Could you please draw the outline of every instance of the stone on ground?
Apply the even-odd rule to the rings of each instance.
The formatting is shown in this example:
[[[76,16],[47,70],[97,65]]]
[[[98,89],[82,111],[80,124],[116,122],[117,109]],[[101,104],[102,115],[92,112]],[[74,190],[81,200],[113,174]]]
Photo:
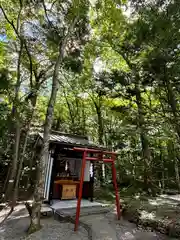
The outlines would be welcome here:
[[[81,223],[82,222],[91,228],[92,232],[92,239],[95,240],[153,240],[155,239],[162,240],[173,239],[159,233],[145,230],[136,227],[136,225],[132,223],[130,223],[122,219],[119,221],[116,220],[116,217],[114,213],[109,213],[107,214],[100,214],[92,216],[85,216],[80,218]]]
[[[133,198],[126,198],[123,203],[123,215],[126,219],[139,225],[141,225],[145,227],[149,227],[162,233],[170,236],[179,238],[180,236],[180,202],[178,197],[169,197],[164,195],[154,198],[141,198],[137,199]]]
[[[41,218],[42,229],[38,231],[28,236],[27,236],[26,232],[28,228],[30,222],[27,216],[27,212],[25,208],[21,208],[14,212],[11,216],[0,228],[0,240],[41,240],[39,239],[48,240],[111,240],[151,240],[155,239],[162,240],[173,239],[171,238],[156,232],[153,232],[138,228],[135,224],[122,220],[118,221],[115,214],[112,209],[110,212],[106,213],[105,212],[93,215],[85,215],[80,217],[80,224],[77,232],[74,232],[74,224],[71,222],[67,222],[66,218],[62,221],[58,221],[51,217],[49,218]]]

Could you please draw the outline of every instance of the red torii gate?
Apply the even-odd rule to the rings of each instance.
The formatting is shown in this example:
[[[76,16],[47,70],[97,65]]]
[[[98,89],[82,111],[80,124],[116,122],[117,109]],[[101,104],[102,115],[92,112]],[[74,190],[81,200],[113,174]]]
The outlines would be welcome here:
[[[115,163],[116,153],[112,152],[97,150],[93,149],[81,148],[74,147],[73,151],[78,151],[83,152],[83,156],[81,169],[81,173],[79,189],[79,194],[78,198],[76,211],[75,226],[74,231],[77,231],[79,222],[80,210],[82,195],[83,184],[84,178],[84,174],[86,161],[101,161],[104,163],[111,163],[112,169],[112,175],[115,192],[116,200],[117,216],[119,221],[121,215],[120,208],[120,204],[119,200],[117,184],[116,177],[116,172]],[[89,157],[88,154],[88,153],[97,154],[99,155],[96,157]],[[102,157],[105,155],[109,155],[110,157],[111,158],[106,158]]]

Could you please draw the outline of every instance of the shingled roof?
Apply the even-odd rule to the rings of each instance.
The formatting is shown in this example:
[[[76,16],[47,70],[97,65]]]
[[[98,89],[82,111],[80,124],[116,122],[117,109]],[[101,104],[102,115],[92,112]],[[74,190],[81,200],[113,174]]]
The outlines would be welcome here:
[[[99,149],[104,148],[103,146],[99,146],[94,143],[93,142],[89,140],[87,136],[83,136],[71,134],[68,134],[59,132],[55,131],[57,132],[52,132],[50,135],[50,142],[57,143],[59,143],[69,145],[81,147],[86,147]],[[43,137],[43,133],[39,133],[39,135],[42,139]]]

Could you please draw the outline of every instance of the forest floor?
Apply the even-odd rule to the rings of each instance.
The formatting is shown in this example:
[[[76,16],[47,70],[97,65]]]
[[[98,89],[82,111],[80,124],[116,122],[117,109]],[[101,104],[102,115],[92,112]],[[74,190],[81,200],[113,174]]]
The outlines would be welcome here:
[[[131,222],[135,223],[142,226],[151,228],[169,236],[180,238],[180,195],[171,196],[165,195],[161,195],[153,198],[147,197],[127,197],[123,198],[122,202],[123,214],[124,218]]]
[[[112,211],[108,213],[104,214],[90,215],[81,217],[80,220],[81,223],[77,232],[73,232],[74,224],[70,222],[64,221],[59,222],[52,217],[43,217],[41,222],[42,226],[42,229],[28,236],[26,234],[27,227],[29,226],[29,219],[27,216],[27,212],[23,205],[19,205],[15,210],[8,220],[0,227],[0,240],[36,240],[40,239],[47,240],[55,240],[59,239],[64,240],[124,240],[149,240],[153,239],[164,240],[173,239],[160,233],[138,227],[134,224],[122,219],[119,221],[115,220],[115,212]]]
[[[129,194],[125,190],[125,192],[121,191],[120,194],[121,197],[122,213],[123,218],[128,221],[144,228],[145,229],[151,229],[157,231],[170,237],[174,237],[180,239],[180,195],[160,195],[156,197],[152,197],[139,194]],[[103,191],[99,191],[99,190],[95,193],[97,197],[96,200],[105,203],[111,203],[115,201],[114,190],[110,189],[103,188]]]

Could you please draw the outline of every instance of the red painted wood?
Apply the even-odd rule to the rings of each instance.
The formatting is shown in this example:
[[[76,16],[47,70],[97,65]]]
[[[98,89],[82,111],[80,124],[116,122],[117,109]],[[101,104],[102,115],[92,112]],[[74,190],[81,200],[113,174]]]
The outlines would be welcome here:
[[[120,208],[119,196],[118,191],[116,176],[116,170],[114,160],[112,163],[112,173],[113,181],[115,192],[116,201],[116,205],[118,220],[119,220],[121,215]]]
[[[83,157],[81,169],[81,175],[79,187],[79,193],[77,205],[76,212],[75,226],[74,231],[77,231],[78,226],[79,222],[80,210],[81,203],[82,193],[83,188],[84,174],[85,170],[86,158],[87,154],[86,149],[83,154]]]
[[[93,153],[99,153],[113,155],[117,155],[117,153],[113,152],[98,150],[94,149],[80,148],[74,147],[73,150],[78,151],[85,151],[85,150],[90,153],[90,152]]]
[[[104,151],[103,150],[103,154],[108,154],[112,156],[112,155],[116,155],[118,154],[114,152]]]
[[[74,147],[73,149],[76,151],[85,151],[89,152],[93,153],[91,152],[98,153],[103,152],[101,150],[91,149],[84,148],[80,148]]]
[[[98,161],[98,158],[96,157],[86,157],[86,160],[91,161]]]
[[[86,160],[89,161],[101,161],[98,157],[86,157]],[[110,163],[114,160],[110,158],[111,159],[104,159],[103,157],[102,161],[104,162],[105,162],[109,163],[108,162]]]
[[[115,160],[111,159],[103,159],[103,162],[107,163],[111,163]]]
[[[121,215],[120,209],[120,205],[118,191],[116,176],[116,175],[115,161],[116,153],[105,151],[97,150],[93,149],[81,148],[74,148],[75,151],[79,151],[83,152],[83,157],[81,171],[81,175],[79,189],[79,193],[77,205],[76,212],[75,226],[74,231],[77,231],[78,225],[79,223],[80,209],[82,194],[83,187],[84,175],[86,161],[102,161],[105,163],[111,163],[112,165],[112,175],[115,192],[116,200],[117,215],[119,220]],[[99,153],[101,154],[101,158],[100,156],[96,157],[88,157],[87,154],[89,153]],[[103,158],[103,154],[104,156],[106,154],[111,155],[111,158]]]

